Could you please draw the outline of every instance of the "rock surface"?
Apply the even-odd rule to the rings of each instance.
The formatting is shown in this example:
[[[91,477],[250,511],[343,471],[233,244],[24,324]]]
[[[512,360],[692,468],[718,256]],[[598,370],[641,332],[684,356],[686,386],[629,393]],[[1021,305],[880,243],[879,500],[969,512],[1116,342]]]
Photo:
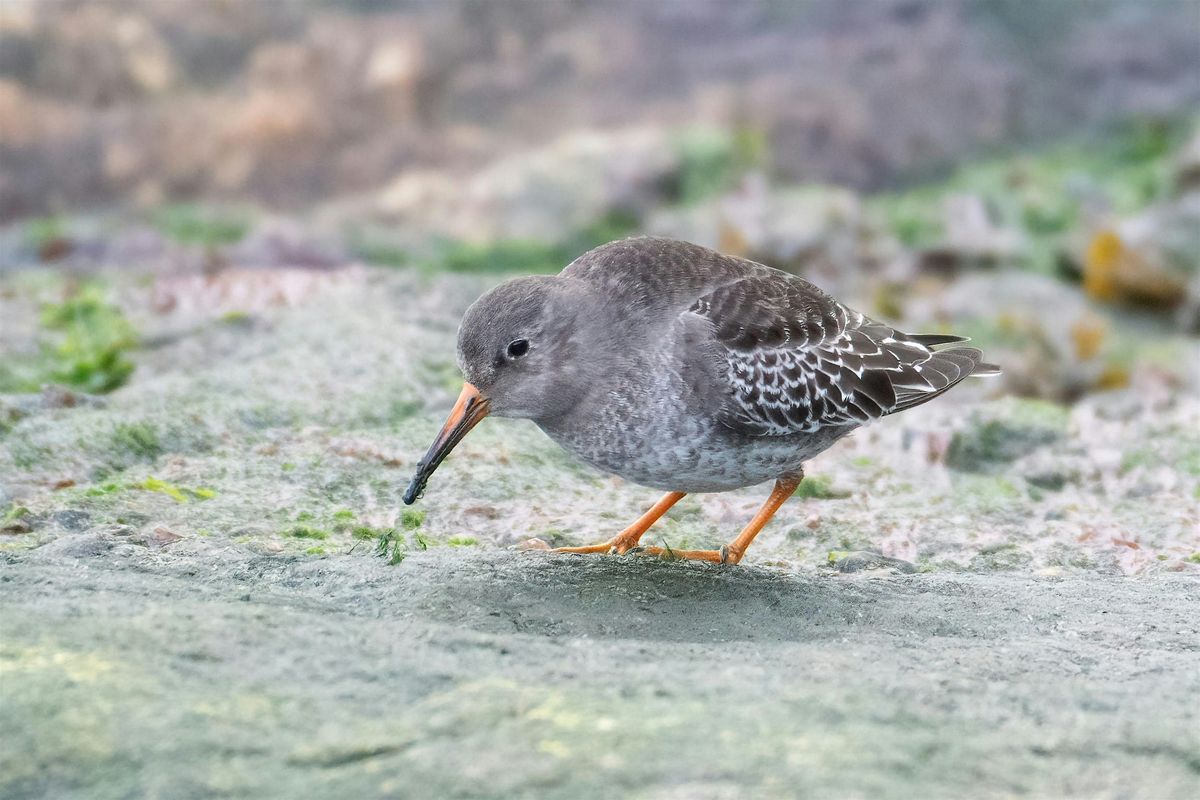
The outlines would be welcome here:
[[[1200,720],[1190,699],[1200,690],[1196,582],[1173,575],[1141,580],[1080,576],[1050,580],[1020,575],[925,575],[865,578],[617,559],[431,550],[392,568],[364,554],[316,560],[257,555],[213,541],[165,554],[128,545],[46,548],[5,558],[0,607],[6,623],[0,654],[5,690],[0,719],[10,734],[0,759],[0,792],[6,797],[122,797],[152,793],[173,797],[721,797],[870,796],[879,798],[1053,796],[1189,798],[1200,788]]]
[[[617,557],[568,557],[504,549],[534,535],[556,544],[600,541],[640,513],[656,495],[576,464],[527,423],[487,419],[442,466],[418,508],[402,508],[398,495],[458,391],[453,332],[464,307],[496,278],[364,270],[283,303],[232,286],[216,303],[156,307],[154,286],[114,274],[114,294],[142,336],[131,381],[99,402],[70,391],[5,398],[0,408],[0,725],[10,734],[0,755],[0,795],[13,798],[162,796],[632,797],[981,796],[1193,797],[1200,788],[1200,721],[1191,699],[1200,689],[1200,403],[1186,391],[1098,393],[1067,409],[1027,400],[988,401],[985,382],[864,430],[812,463],[809,477],[735,569]],[[676,548],[719,545],[750,517],[766,492],[761,488],[685,499],[648,536]],[[41,273],[16,273],[0,290],[0,315],[20,323],[5,348],[34,347],[38,302],[62,296],[61,284]],[[249,286],[287,277],[260,269]]]

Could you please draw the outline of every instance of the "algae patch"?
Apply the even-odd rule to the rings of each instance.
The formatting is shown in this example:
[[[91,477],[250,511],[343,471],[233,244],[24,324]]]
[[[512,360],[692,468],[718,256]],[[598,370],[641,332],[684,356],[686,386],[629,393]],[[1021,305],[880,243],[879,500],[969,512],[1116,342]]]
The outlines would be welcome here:
[[[1066,435],[1069,413],[1065,408],[1045,401],[1013,399],[990,404],[974,412],[971,416],[966,427],[953,435],[946,456],[946,466],[968,472],[986,472],[1013,461],[1044,446],[1058,441]]]
[[[303,524],[299,524],[290,527],[281,532],[283,536],[301,539],[306,539],[323,540],[328,539],[330,535],[328,531],[308,525]]]
[[[812,499],[844,499],[851,496],[851,492],[834,488],[832,480],[828,475],[816,475],[809,477],[805,477],[794,492],[792,497]]]
[[[216,498],[216,491],[205,487],[190,488],[180,486],[151,476],[143,480],[129,485],[127,488],[161,493],[180,503],[186,503],[192,500],[197,500],[201,501]]]
[[[9,358],[0,368],[0,393],[36,392],[46,383],[65,385],[95,394],[110,392],[126,382],[134,370],[134,364],[127,355],[138,343],[137,332],[118,307],[108,301],[101,286],[93,281],[67,290],[72,293],[60,302],[43,305],[40,317],[41,333],[38,338],[38,355],[25,358]]]

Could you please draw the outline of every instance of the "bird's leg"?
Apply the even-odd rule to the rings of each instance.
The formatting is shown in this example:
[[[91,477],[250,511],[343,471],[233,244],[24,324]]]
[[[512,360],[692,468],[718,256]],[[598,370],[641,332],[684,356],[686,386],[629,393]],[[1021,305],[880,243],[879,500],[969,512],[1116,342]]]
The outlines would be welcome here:
[[[683,559],[700,560],[724,564],[737,564],[754,538],[774,515],[787,499],[794,493],[802,478],[802,474],[797,476],[777,480],[771,494],[751,521],[732,542],[718,550],[679,550],[657,547],[648,547],[641,549],[643,554],[660,556],[673,559]]]
[[[606,542],[594,545],[577,547],[557,547],[552,552],[585,554],[592,553],[608,553],[623,554],[636,546],[644,533],[675,504],[686,495],[682,492],[669,492],[634,523]]]

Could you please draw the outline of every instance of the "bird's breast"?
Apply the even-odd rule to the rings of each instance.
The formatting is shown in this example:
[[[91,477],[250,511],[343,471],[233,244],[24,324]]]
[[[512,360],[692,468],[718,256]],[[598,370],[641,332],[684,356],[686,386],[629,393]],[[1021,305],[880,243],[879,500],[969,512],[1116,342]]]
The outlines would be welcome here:
[[[734,432],[721,423],[716,412],[684,404],[679,396],[660,392],[653,399],[615,387],[603,396],[583,404],[554,421],[539,421],[539,426],[558,444],[590,465],[630,481],[666,491],[703,492],[725,491],[758,484],[797,472],[807,460],[828,447],[847,431],[830,430],[773,437],[750,437]]]

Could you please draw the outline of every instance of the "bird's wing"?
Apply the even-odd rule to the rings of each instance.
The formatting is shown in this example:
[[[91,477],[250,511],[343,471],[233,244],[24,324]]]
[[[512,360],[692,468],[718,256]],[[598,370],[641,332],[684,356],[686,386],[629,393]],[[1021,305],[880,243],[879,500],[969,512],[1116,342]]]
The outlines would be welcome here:
[[[961,337],[905,334],[850,309],[805,280],[764,266],[702,295],[684,313],[698,316],[710,324],[714,348],[730,396],[722,415],[724,423],[746,434],[764,436],[811,432],[825,426],[858,425],[930,400],[972,374],[986,374],[997,369],[981,362],[982,352],[973,348],[959,347],[938,351],[933,346],[964,341]]]

